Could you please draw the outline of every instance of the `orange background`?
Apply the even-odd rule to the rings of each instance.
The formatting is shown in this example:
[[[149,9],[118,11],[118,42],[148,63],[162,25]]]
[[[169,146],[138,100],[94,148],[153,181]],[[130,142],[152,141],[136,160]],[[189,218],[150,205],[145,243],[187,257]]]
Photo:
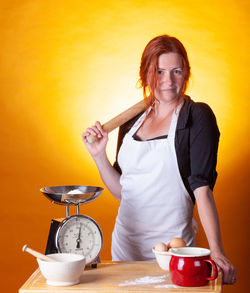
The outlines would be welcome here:
[[[249,141],[246,137],[249,131],[249,45],[248,1],[228,0],[205,2],[201,0],[186,1],[142,0],[103,1],[57,0],[0,0],[0,48],[1,158],[1,252],[0,256],[1,270],[1,292],[15,292],[37,267],[36,259],[20,251],[24,243],[41,252],[45,250],[51,218],[65,217],[65,207],[51,204],[38,190],[45,186],[74,184],[103,186],[95,166],[81,140],[81,132],[98,120],[105,122],[142,98],[141,90],[136,89],[136,84],[141,53],[147,42],[157,35],[165,33],[175,36],[183,42],[188,52],[191,64],[192,74],[188,92],[194,100],[207,102],[216,114],[221,134],[218,158],[218,178],[215,190],[215,197],[220,216],[222,235],[226,253],[238,270],[238,282],[233,286],[224,286],[224,292],[247,292],[249,251],[248,224],[247,220],[249,197]],[[96,201],[81,207],[81,213],[91,216],[99,223],[104,235],[104,245],[101,255],[102,260],[111,259],[110,248],[111,236],[118,205],[106,189]],[[110,135],[108,150],[111,161],[114,160],[117,131]],[[197,238],[197,246],[208,247],[201,226]]]

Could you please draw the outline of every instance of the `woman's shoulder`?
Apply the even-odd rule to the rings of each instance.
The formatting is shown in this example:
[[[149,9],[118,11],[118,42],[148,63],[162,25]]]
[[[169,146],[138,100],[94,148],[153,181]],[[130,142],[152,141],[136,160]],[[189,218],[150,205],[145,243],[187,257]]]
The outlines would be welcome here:
[[[219,137],[220,134],[219,129],[217,123],[216,117],[213,111],[210,106],[206,103],[202,102],[196,102],[192,100],[192,99],[188,97],[189,98],[185,99],[185,103],[183,107],[183,112],[180,118],[179,129],[184,128],[189,129],[192,136],[195,136],[202,132],[207,133],[214,136]]]
[[[216,121],[216,118],[214,113],[212,109],[207,103],[201,102],[196,102],[189,97],[185,99],[186,108],[185,106],[187,114],[189,114],[191,119],[194,120],[206,121],[207,120],[212,121],[210,120]]]
[[[143,110],[142,112],[138,114],[134,117],[125,123],[120,126],[120,130],[123,132],[125,132],[125,133],[129,131],[135,123],[144,112]]]

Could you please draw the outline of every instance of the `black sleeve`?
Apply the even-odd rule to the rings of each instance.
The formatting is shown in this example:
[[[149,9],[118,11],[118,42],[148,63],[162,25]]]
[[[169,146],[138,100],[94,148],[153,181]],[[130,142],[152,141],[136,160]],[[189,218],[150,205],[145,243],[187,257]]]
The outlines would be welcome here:
[[[188,178],[189,183],[192,190],[194,191],[196,188],[207,185],[213,190],[217,176],[216,168],[217,160],[217,153],[220,133],[217,124],[215,116],[211,109],[207,104],[203,103],[195,103],[194,107],[192,107],[192,116],[190,130],[190,162],[191,174]]]
[[[123,139],[125,135],[131,128],[139,117],[140,116],[141,116],[143,112],[142,112],[127,122],[120,126],[118,133],[117,147],[116,154],[116,160],[113,165],[114,168],[121,174],[122,172],[118,163],[117,159],[120,147],[121,147],[123,140]]]
[[[122,127],[119,127],[117,143],[116,155],[116,159],[113,165],[114,168],[121,174],[122,172],[117,160],[118,158],[119,149],[120,149],[123,139],[126,133],[124,125],[120,126]]]

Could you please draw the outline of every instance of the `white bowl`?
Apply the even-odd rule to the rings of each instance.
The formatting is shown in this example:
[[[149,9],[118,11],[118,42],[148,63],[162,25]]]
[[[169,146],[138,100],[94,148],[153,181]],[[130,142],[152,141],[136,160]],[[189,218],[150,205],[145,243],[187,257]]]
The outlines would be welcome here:
[[[171,256],[170,252],[166,251],[158,251],[153,248],[152,250],[155,255],[158,265],[164,270],[169,271],[169,265],[171,258],[172,254]]]
[[[49,254],[48,256],[56,260],[55,262],[48,262],[37,258],[37,261],[42,274],[46,279],[47,285],[58,286],[68,286],[78,284],[80,281],[80,277],[84,270],[85,266],[85,257],[82,255],[63,253],[57,253],[55,254]]]

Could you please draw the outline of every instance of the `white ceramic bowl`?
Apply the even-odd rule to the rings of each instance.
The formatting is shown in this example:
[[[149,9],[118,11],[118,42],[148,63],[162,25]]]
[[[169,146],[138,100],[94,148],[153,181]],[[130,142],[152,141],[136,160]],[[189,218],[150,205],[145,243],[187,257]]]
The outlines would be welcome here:
[[[171,256],[170,252],[166,251],[158,251],[153,248],[152,250],[155,255],[157,262],[162,269],[168,271],[169,271],[169,265],[171,258],[172,254]]]
[[[37,261],[42,274],[46,279],[48,285],[57,286],[68,286],[78,284],[80,281],[80,277],[84,270],[85,266],[85,257],[82,255],[63,253],[57,253],[55,254],[49,254],[48,256],[56,260],[55,262],[48,262],[37,258]]]

